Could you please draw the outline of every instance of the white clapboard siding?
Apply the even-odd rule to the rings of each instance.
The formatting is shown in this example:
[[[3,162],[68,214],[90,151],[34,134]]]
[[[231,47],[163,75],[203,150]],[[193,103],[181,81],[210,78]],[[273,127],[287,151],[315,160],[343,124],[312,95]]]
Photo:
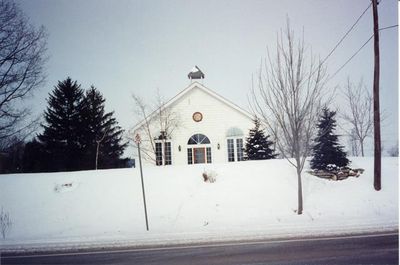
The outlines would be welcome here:
[[[227,132],[230,128],[235,127],[239,128],[244,133],[244,137],[247,136],[249,129],[253,127],[252,115],[215,93],[198,82],[194,82],[188,87],[170,101],[166,103],[166,107],[171,108],[171,111],[179,114],[180,120],[180,126],[174,132],[171,137],[172,149],[172,164],[178,165],[183,164],[187,164],[187,142],[192,135],[199,133],[206,135],[211,141],[210,145],[212,154],[212,163],[220,163],[228,161],[227,143]],[[195,112],[201,112],[204,118],[199,122],[195,122],[192,117]],[[157,122],[153,122],[151,128],[153,135],[159,135],[159,128],[157,128]],[[138,133],[143,129],[143,121],[135,127]],[[142,139],[144,140],[142,145],[146,148],[146,139]],[[142,138],[146,135],[141,132]],[[181,146],[181,151],[178,150],[179,146]],[[219,143],[220,149],[217,148]]]

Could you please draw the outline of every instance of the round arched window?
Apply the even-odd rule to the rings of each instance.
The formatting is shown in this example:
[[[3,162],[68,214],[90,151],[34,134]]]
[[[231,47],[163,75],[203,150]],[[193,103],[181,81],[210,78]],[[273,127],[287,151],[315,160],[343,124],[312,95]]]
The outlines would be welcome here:
[[[226,133],[226,137],[239,137],[244,135],[242,130],[240,128],[234,127],[232,127],[228,129]]]
[[[202,134],[196,134],[192,136],[191,137],[188,142],[188,145],[203,144],[210,144],[210,141],[208,137]]]

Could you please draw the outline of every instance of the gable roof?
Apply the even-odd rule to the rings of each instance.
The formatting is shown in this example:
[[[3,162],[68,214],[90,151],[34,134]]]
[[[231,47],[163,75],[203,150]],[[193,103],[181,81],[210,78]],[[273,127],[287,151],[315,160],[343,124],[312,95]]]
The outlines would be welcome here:
[[[198,88],[204,92],[217,99],[223,103],[234,109],[245,116],[252,120],[253,120],[254,116],[255,115],[253,115],[247,111],[241,108],[237,105],[226,99],[215,92],[196,81],[195,81],[163,105],[162,108],[168,108],[191,91],[192,90],[196,88]],[[134,126],[132,130],[134,131],[138,129],[145,124],[146,120],[142,120],[142,121],[138,123]],[[158,113],[155,109],[147,118],[150,120]]]

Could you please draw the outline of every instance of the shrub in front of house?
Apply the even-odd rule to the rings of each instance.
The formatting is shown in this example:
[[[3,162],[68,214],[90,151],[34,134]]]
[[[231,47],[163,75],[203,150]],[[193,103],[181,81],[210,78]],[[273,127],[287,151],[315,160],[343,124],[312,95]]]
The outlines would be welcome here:
[[[204,182],[214,183],[216,181],[217,173],[215,171],[211,170],[204,170],[204,173],[203,171],[202,175]]]

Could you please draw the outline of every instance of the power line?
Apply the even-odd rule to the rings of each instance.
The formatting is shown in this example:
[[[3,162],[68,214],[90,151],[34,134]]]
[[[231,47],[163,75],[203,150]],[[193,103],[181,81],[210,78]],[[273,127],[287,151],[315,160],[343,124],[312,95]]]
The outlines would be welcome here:
[[[329,81],[331,79],[341,70],[359,53],[368,43],[373,37],[374,35],[373,33],[369,38],[354,54],[338,69],[328,80]],[[379,31],[388,29],[396,27],[398,27],[398,25],[394,25],[390,26],[379,29]]]
[[[328,80],[332,79],[338,72],[344,68],[347,64],[348,63],[361,51],[361,49],[365,47],[368,42],[372,39],[374,35],[373,35],[356,51],[338,70],[337,70]]]
[[[368,6],[358,18],[355,22],[345,34],[339,41],[331,51],[322,61],[320,64],[320,66],[326,62],[326,61],[333,53],[337,48],[343,41],[353,29],[360,20],[371,6],[372,5],[372,1]]]
[[[389,26],[382,28],[379,29],[380,31],[392,28],[397,27],[398,27],[398,24],[390,26]]]

